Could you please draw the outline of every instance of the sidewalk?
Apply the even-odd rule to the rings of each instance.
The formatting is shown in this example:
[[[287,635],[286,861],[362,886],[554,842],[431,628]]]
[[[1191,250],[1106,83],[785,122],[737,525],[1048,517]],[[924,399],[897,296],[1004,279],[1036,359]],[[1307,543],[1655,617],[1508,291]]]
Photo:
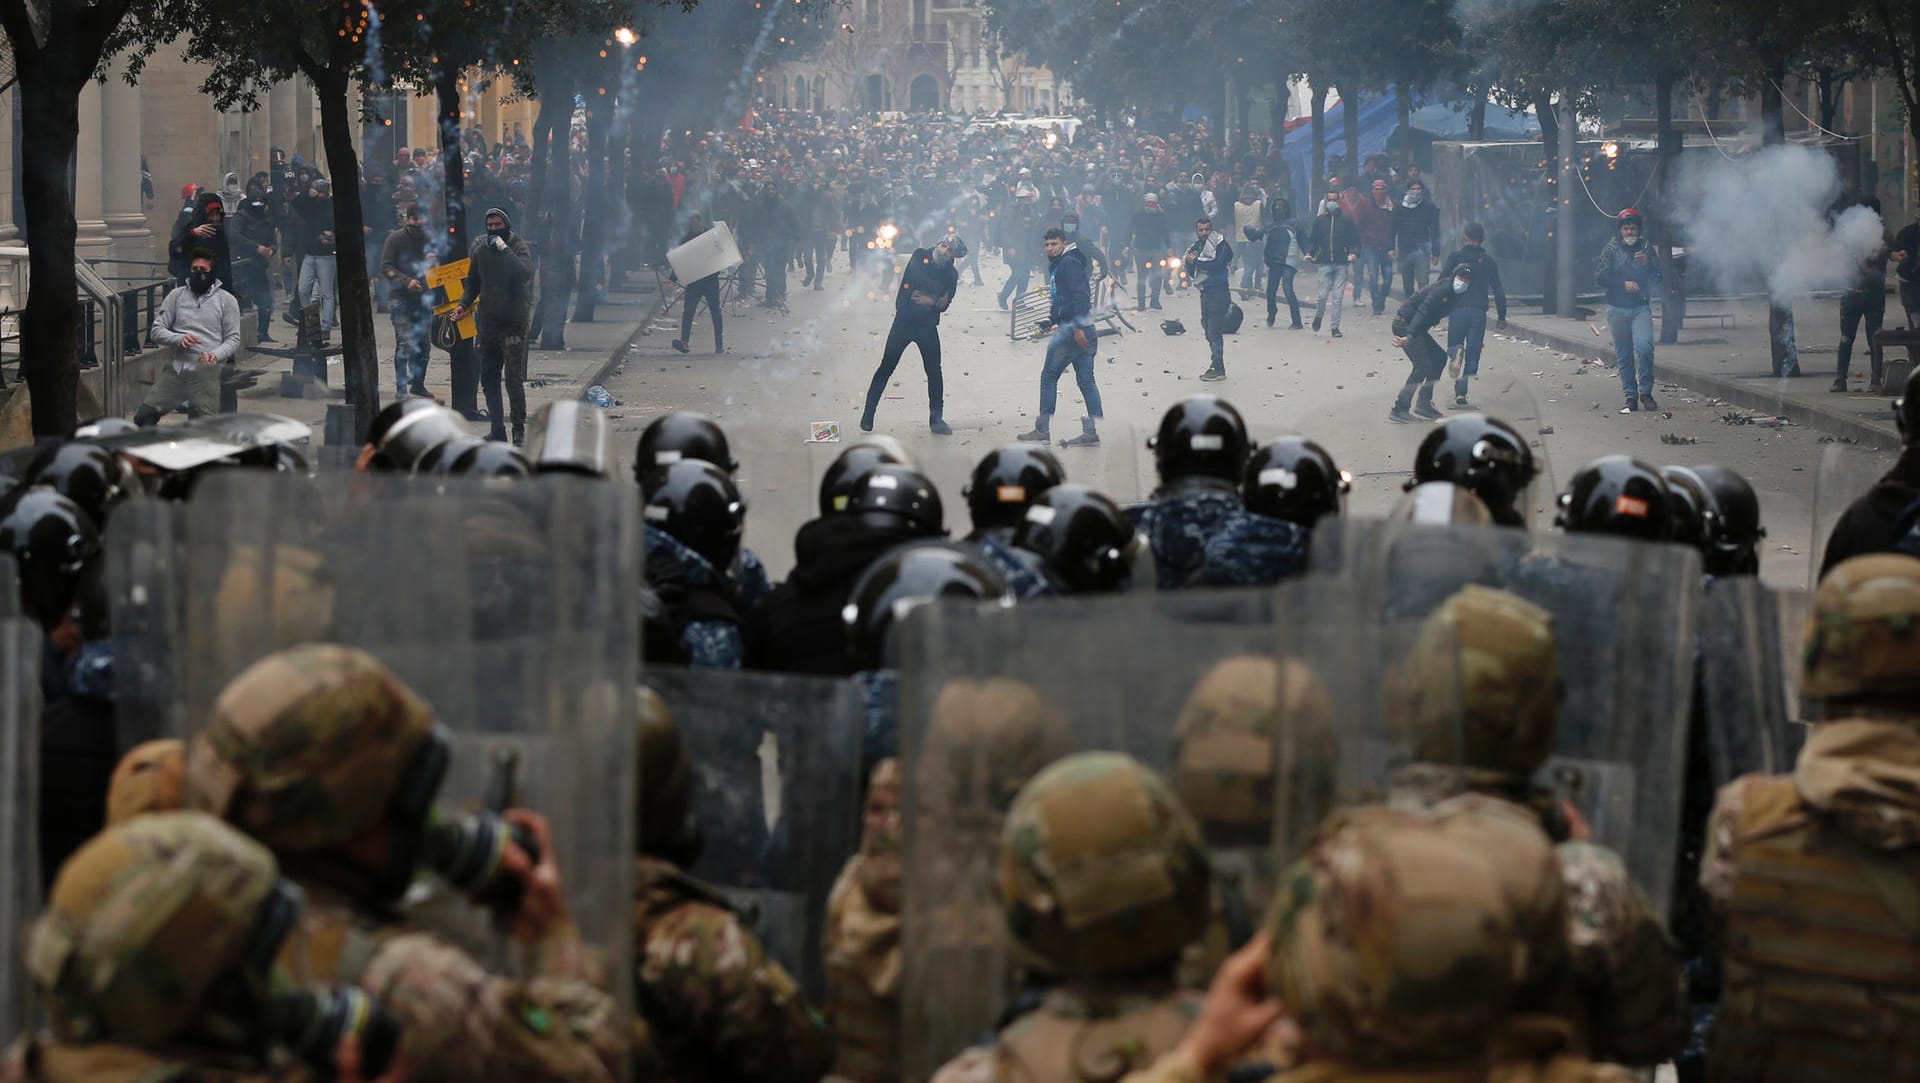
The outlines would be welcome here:
[[[1732,316],[1731,326],[1721,327],[1717,318],[1687,322],[1677,344],[1655,343],[1655,370],[1658,380],[1679,385],[1724,401],[1729,407],[1783,417],[1792,422],[1869,447],[1896,447],[1900,441],[1889,407],[1898,390],[1881,396],[1864,394],[1870,363],[1864,327],[1856,340],[1850,368],[1851,393],[1830,393],[1837,362],[1838,298],[1799,300],[1794,306],[1801,378],[1781,379],[1772,376],[1767,305],[1758,301],[1695,300],[1692,310]],[[1601,304],[1589,320],[1569,320],[1542,314],[1534,306],[1513,306],[1509,313],[1509,336],[1583,359],[1598,359],[1612,369],[1615,355]],[[1889,328],[1901,317],[1897,299],[1889,297]]]
[[[594,323],[567,323],[565,351],[530,349],[525,389],[529,419],[545,404],[559,399],[583,397],[588,388],[604,381],[646,326],[660,298],[649,279],[643,292],[639,287],[606,290],[606,302],[596,306]],[[337,355],[330,359],[327,393],[323,397],[291,398],[280,396],[281,374],[291,372],[291,360],[272,357],[255,386],[239,393],[239,408],[243,412],[264,412],[282,415],[312,426],[311,447],[318,450],[324,442],[328,404],[345,404],[342,361]],[[394,377],[392,358],[395,338],[391,317],[375,312],[375,334],[380,360],[380,400],[383,405],[392,400]],[[443,401],[450,401],[451,373],[446,352],[432,350],[425,380],[427,388]],[[277,317],[272,332],[280,348],[289,345],[295,329]],[[486,436],[488,422],[468,423],[475,435]],[[252,340],[254,325],[251,313],[246,316],[246,339]],[[478,397],[480,408],[487,408],[483,391]],[[337,328],[332,340],[339,341]]]

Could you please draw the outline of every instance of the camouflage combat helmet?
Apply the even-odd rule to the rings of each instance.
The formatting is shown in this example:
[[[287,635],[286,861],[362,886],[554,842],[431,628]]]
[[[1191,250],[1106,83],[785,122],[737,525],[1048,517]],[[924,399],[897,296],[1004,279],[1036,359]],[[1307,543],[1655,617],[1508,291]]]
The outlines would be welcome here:
[[[639,801],[635,836],[641,852],[687,865],[699,855],[700,837],[691,809],[692,773],[676,720],[664,699],[652,688],[641,684],[637,690],[638,731],[635,746]]]
[[[266,945],[265,960],[256,958],[262,913],[281,888],[276,863],[266,848],[212,817],[188,811],[142,816],[97,835],[68,859],[26,941],[25,964],[46,997],[54,1035],[69,1042],[117,1041],[146,1047],[173,1038],[202,1016],[217,985],[239,969],[253,969],[263,978],[278,940]]]
[[[1898,554],[1875,554],[1851,558],[1834,567],[1821,581],[1814,598],[1805,642],[1803,690],[1808,696],[1831,700],[1885,700],[1892,706],[1920,714],[1914,705],[1920,702],[1920,559]]]
[[[1069,979],[1095,980],[1168,974],[1183,949],[1203,932],[1210,913],[1208,859],[1193,822],[1161,778],[1130,757],[1117,753],[1088,751],[1058,761],[1033,778],[1018,795],[1002,830],[998,877],[1009,933],[1020,948],[1043,959],[1051,970]]]
[[[1265,839],[1273,826],[1278,735],[1282,724],[1293,723],[1304,732],[1331,731],[1333,706],[1326,689],[1312,669],[1297,659],[1244,655],[1221,660],[1195,684],[1177,720],[1175,765],[1171,781],[1178,797],[1209,837],[1244,832]]]
[[[180,740],[163,739],[145,742],[130,750],[118,763],[110,780],[106,808],[106,824],[111,827],[148,813],[175,811],[184,807],[185,745]]]
[[[991,815],[995,826],[1028,780],[1071,748],[1069,717],[1032,685],[1013,678],[955,679],[942,687],[932,707],[924,746],[919,754],[914,785],[924,801],[957,828],[966,824],[951,822],[979,812]]]
[[[1564,692],[1551,613],[1513,594],[1477,584],[1467,584],[1425,619],[1412,650],[1389,676],[1386,700],[1388,723],[1410,735],[1416,761],[1445,764],[1524,777],[1532,774],[1553,751],[1559,708]]]
[[[323,849],[343,843],[388,818],[395,793],[408,777],[417,754],[434,736],[433,709],[374,656],[357,648],[309,643],[271,655],[253,664],[230,682],[215,701],[207,725],[188,750],[187,804],[233,823],[280,854]]]
[[[1370,806],[1342,813],[1326,825],[1312,849],[1280,877],[1280,897],[1272,912],[1273,953],[1267,968],[1267,989],[1285,1003],[1311,1045],[1326,1057],[1351,1064],[1381,1066],[1484,1062],[1489,1038],[1497,1025],[1538,990],[1541,974],[1564,972],[1566,891],[1549,839],[1525,815],[1498,802],[1469,796],[1451,800],[1425,814]]]

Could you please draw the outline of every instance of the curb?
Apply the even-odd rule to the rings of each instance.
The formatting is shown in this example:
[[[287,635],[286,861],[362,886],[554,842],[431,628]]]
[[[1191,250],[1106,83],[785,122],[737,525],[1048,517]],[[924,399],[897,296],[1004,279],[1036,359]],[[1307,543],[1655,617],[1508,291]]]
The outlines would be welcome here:
[[[1750,382],[1732,380],[1660,362],[1656,353],[1655,378],[1706,393],[1737,406],[1786,418],[1796,424],[1868,447],[1898,447],[1901,439],[1890,418],[1885,424],[1871,423],[1851,414],[1843,413],[1771,392]],[[1612,347],[1535,329],[1509,320],[1509,335],[1577,357],[1598,357],[1615,361]]]
[[[623,342],[614,350],[585,379],[576,397],[584,401],[589,389],[603,385],[612,372],[622,365],[639,339],[649,333],[652,324],[662,312],[664,295],[656,294],[654,300],[643,317]]]

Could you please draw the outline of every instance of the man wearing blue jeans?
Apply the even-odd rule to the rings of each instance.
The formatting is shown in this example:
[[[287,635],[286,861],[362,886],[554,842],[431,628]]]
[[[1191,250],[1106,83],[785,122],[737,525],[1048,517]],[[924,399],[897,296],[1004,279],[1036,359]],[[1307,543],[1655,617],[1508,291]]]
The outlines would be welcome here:
[[[1073,369],[1088,414],[1082,420],[1082,435],[1062,441],[1062,447],[1091,447],[1100,445],[1096,424],[1103,413],[1095,376],[1098,336],[1090,318],[1091,306],[1090,274],[1087,257],[1071,242],[1063,229],[1056,227],[1045,231],[1043,245],[1050,264],[1048,275],[1051,294],[1051,308],[1048,323],[1052,331],[1042,373],[1039,412],[1034,429],[1017,437],[1023,442],[1050,443],[1050,418],[1055,411],[1057,382],[1070,364]]]
[[[1507,302],[1496,261],[1484,250],[1485,230],[1479,222],[1468,222],[1463,229],[1464,246],[1447,256],[1442,266],[1455,267],[1465,265],[1474,269],[1468,287],[1449,316],[1447,339],[1447,356],[1460,359],[1455,375],[1454,409],[1469,409],[1467,393],[1470,378],[1477,374],[1486,331],[1486,311],[1490,297],[1497,310],[1498,330],[1506,329]]]
[[[1639,211],[1629,207],[1618,216],[1618,236],[1605,246],[1596,264],[1596,281],[1606,292],[1608,317],[1625,404],[1620,413],[1659,409],[1652,394],[1654,343],[1650,301],[1660,288],[1663,273],[1658,255],[1643,238],[1643,220]]]

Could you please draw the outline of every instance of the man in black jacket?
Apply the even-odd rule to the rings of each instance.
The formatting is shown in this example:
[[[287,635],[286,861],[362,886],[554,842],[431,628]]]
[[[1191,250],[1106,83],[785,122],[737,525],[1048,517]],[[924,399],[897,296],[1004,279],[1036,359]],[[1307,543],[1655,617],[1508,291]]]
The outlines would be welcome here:
[[[259,343],[275,342],[269,333],[273,306],[272,280],[277,270],[279,240],[270,216],[270,206],[265,200],[255,197],[244,201],[232,227],[231,249],[243,259],[247,269],[238,286],[252,301],[257,320]]]
[[[1136,310],[1161,309],[1160,295],[1166,278],[1165,260],[1171,255],[1171,233],[1157,193],[1149,192],[1145,195],[1142,208],[1133,214],[1129,230],[1128,245],[1138,266],[1136,290]]]
[[[1413,178],[1408,184],[1400,204],[1393,213],[1393,245],[1405,295],[1412,299],[1417,288],[1426,288],[1430,277],[1430,265],[1438,265],[1437,250],[1439,214],[1436,205],[1428,199],[1424,182]]]
[[[931,249],[917,249],[909,260],[896,293],[896,315],[883,351],[882,360],[871,380],[860,424],[861,431],[872,431],[877,405],[908,344],[918,346],[927,380],[930,430],[937,435],[951,435],[952,430],[943,420],[943,377],[941,367],[941,344],[938,329],[939,315],[948,309],[957,291],[958,277],[955,261],[966,256],[966,245],[956,236],[950,234]]]
[[[1356,225],[1341,211],[1338,188],[1330,184],[1321,205],[1321,210],[1310,228],[1303,258],[1319,270],[1321,289],[1312,326],[1315,332],[1319,332],[1331,298],[1331,338],[1342,337],[1340,326],[1343,296],[1351,266],[1357,259],[1359,239]]]
[[[1466,264],[1474,269],[1468,288],[1457,301],[1448,322],[1447,351],[1449,358],[1458,356],[1463,360],[1455,379],[1455,408],[1466,408],[1469,379],[1476,374],[1484,343],[1489,295],[1497,311],[1497,330],[1506,329],[1507,303],[1497,263],[1484,249],[1485,228],[1478,222],[1468,222],[1463,229],[1464,246],[1447,256],[1443,265],[1450,267]]]
[[[1820,576],[1848,558],[1866,554],[1897,551],[1902,519],[1920,505],[1920,369],[1908,377],[1902,397],[1895,402],[1895,418],[1905,445],[1892,470],[1843,514],[1828,537]]]
[[[231,292],[235,289],[224,204],[218,192],[207,191],[198,194],[192,215],[177,225],[169,247],[170,267],[176,265],[182,268],[178,276],[183,283],[186,278],[186,269],[193,251],[202,248],[213,255],[215,278]]]
[[[1446,368],[1447,354],[1429,332],[1455,309],[1473,282],[1474,267],[1464,262],[1454,267],[1451,278],[1433,282],[1403,303],[1392,322],[1393,343],[1408,354],[1412,369],[1388,417],[1396,423],[1413,423],[1416,415],[1431,420],[1443,416],[1432,403],[1435,382]],[[1417,390],[1418,402],[1413,402]],[[1413,413],[1407,412],[1412,403]]]

